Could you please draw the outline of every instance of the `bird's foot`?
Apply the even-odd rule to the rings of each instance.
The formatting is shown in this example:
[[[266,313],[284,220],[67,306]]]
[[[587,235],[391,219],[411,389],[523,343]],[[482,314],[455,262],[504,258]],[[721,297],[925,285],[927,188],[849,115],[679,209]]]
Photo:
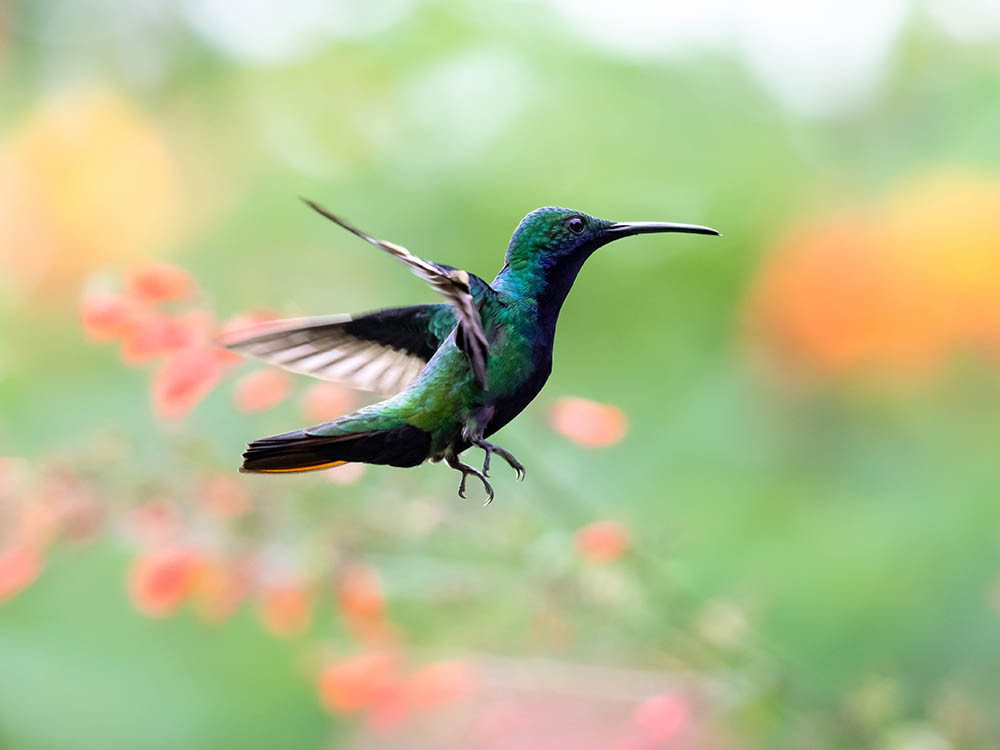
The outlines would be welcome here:
[[[510,452],[501,447],[485,441],[480,441],[476,445],[484,450],[485,454],[482,473],[488,477],[492,453],[495,453],[503,458],[515,471],[517,480],[523,480],[525,475],[525,468]]]
[[[477,477],[482,483],[487,493],[487,499],[484,505],[490,504],[494,498],[494,490],[484,474],[473,467],[460,461],[456,456],[449,455],[445,457],[449,466],[454,469],[461,472],[462,476],[459,487],[458,492],[459,497],[466,499],[465,490],[467,477],[470,475]]]

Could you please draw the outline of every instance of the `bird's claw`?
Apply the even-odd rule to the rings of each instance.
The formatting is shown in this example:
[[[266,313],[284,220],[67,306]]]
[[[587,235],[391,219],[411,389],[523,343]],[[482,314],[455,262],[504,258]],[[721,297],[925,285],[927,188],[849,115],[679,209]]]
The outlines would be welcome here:
[[[458,490],[458,496],[463,499],[466,499],[466,483],[468,475],[473,475],[481,481],[487,493],[487,499],[483,505],[488,505],[493,501],[495,494],[491,485],[484,474],[472,467],[463,463],[456,458],[451,458],[447,460],[451,467],[461,472],[462,476],[460,482]]]
[[[465,488],[467,476],[470,474],[477,477],[482,483],[487,493],[487,498],[483,505],[488,505],[494,500],[494,491],[491,485],[485,476],[480,472],[470,467],[470,470],[462,472],[462,477],[460,482],[458,494],[461,499],[466,499]]]
[[[524,466],[507,450],[499,446],[484,441],[478,444],[484,451],[485,455],[483,465],[482,472],[484,476],[488,476],[492,454],[497,453],[514,469],[517,480],[522,481],[526,474]]]

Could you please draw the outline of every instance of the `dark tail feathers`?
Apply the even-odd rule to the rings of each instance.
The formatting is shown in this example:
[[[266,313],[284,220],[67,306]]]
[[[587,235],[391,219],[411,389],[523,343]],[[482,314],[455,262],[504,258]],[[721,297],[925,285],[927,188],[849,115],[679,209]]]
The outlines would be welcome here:
[[[324,436],[308,435],[305,429],[259,439],[250,444],[243,456],[242,472],[278,473],[301,472],[331,468],[349,462],[357,462],[405,467],[416,466],[428,458],[430,450],[430,433],[408,425],[394,429]]]

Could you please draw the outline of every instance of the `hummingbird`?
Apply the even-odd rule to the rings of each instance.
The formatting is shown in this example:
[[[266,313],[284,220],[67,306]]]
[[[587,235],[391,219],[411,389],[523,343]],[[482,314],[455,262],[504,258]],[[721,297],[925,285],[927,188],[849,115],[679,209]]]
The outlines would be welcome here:
[[[382,394],[386,399],[322,424],[255,440],[244,451],[241,472],[276,474],[328,469],[351,462],[407,467],[441,461],[462,474],[457,493],[464,498],[468,476],[480,480],[490,503],[495,493],[488,479],[493,454],[505,460],[521,481],[526,468],[507,450],[486,440],[518,415],[538,395],[552,370],[554,336],[559,312],[583,264],[600,247],[629,236],[654,233],[721,234],[710,227],[690,224],[651,222],[611,222],[569,208],[543,207],[522,218],[508,244],[504,264],[491,283],[464,270],[418,258],[400,245],[375,238],[308,199],[307,205],[329,220],[401,261],[445,298],[446,302],[383,309],[363,314],[288,319],[251,328],[221,342],[227,348],[288,370]],[[481,470],[462,462],[460,455],[473,445],[485,452]]]

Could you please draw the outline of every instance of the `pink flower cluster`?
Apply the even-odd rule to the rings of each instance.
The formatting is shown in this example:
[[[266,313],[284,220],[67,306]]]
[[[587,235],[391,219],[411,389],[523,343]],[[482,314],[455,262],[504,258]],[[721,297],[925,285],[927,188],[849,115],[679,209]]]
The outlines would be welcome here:
[[[217,340],[242,329],[271,320],[274,316],[263,310],[237,316],[222,324],[209,312],[189,272],[165,263],[149,261],[135,267],[126,275],[120,291],[92,287],[84,291],[80,304],[80,320],[86,335],[93,341],[117,341],[122,361],[131,366],[156,363],[150,386],[153,411],[162,421],[180,420],[204,399],[243,359],[217,345]],[[253,371],[237,380],[234,389],[234,404],[239,410],[250,413],[268,410],[285,400],[292,392],[292,378],[283,371],[266,368]],[[338,384],[320,382],[308,390],[303,398],[302,410],[307,419],[321,421],[344,413],[354,405],[354,395],[350,389]]]

